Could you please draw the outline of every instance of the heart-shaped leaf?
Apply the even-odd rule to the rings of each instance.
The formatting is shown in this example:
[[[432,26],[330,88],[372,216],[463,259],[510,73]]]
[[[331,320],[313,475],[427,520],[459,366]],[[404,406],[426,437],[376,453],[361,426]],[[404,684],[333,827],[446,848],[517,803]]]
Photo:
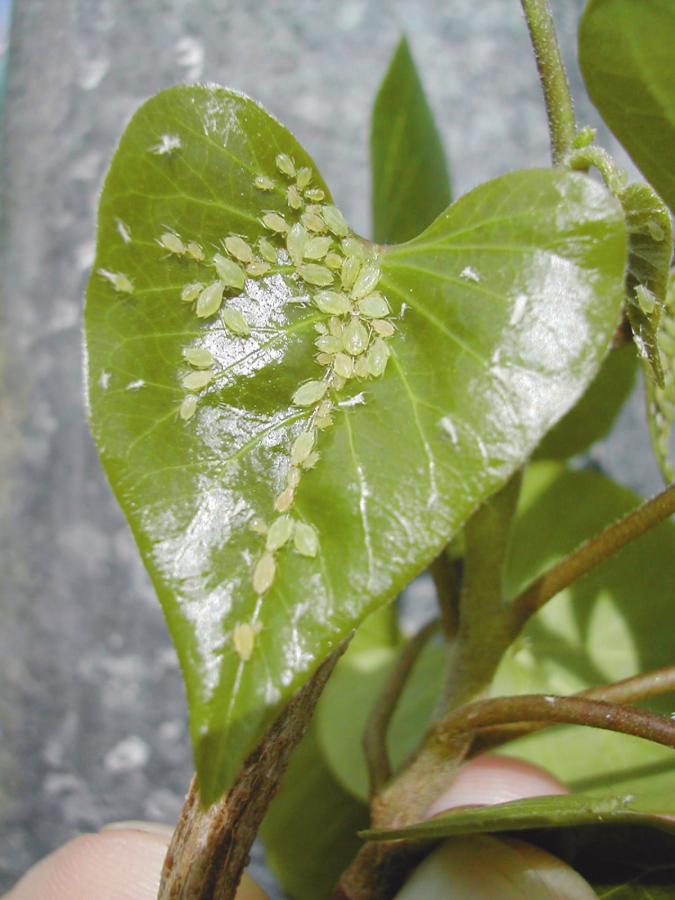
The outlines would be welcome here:
[[[675,169],[672,164],[675,141],[675,55],[672,47],[675,30],[675,5],[669,0],[591,0],[581,20],[579,35],[579,62],[590,97],[609,126],[629,152],[634,161],[671,209],[675,211]]]
[[[548,170],[514,173],[468,194],[411,243],[386,250],[353,237],[307,154],[281,125],[246,97],[217,87],[180,87],[162,93],[141,107],[126,130],[106,180],[100,204],[97,255],[85,312],[89,413],[101,459],[157,590],[184,670],[201,798],[208,803],[222,794],[282,706],[365,615],[392,597],[437,554],[456,529],[524,461],[545,431],[575,402],[599,366],[619,320],[626,241],[622,212],[604,190],[582,175]]]

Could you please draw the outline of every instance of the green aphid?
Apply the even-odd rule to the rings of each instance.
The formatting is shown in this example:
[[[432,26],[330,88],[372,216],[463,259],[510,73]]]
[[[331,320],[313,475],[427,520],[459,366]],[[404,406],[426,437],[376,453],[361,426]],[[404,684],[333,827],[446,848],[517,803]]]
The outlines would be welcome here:
[[[326,290],[317,292],[313,298],[315,305],[324,313],[334,316],[342,315],[351,312],[351,303],[348,297],[344,294],[339,292]]]
[[[190,241],[186,246],[186,252],[194,261],[201,262],[205,259],[205,255],[203,249],[200,244],[194,241]]]
[[[314,263],[309,263],[297,266],[297,270],[303,280],[310,284],[318,286],[327,286],[333,283],[334,278],[333,274],[327,267]]]
[[[325,199],[325,194],[323,190],[319,188],[312,188],[305,191],[305,197],[309,200],[314,203],[319,203]]]
[[[246,277],[245,271],[239,264],[217,252],[212,259],[217,273],[222,282],[225,286],[234,288],[240,290],[244,288]]]
[[[294,529],[294,523],[292,519],[289,515],[280,515],[270,526],[267,534],[266,547],[267,551],[274,551],[280,549],[292,537]]]
[[[295,490],[298,486],[300,482],[301,478],[301,470],[293,466],[289,468],[286,479],[286,485],[288,489]]]
[[[330,251],[327,255],[325,259],[325,263],[331,270],[338,271],[342,268],[343,262],[343,257],[338,253]]]
[[[182,386],[186,389],[192,391],[200,390],[208,385],[212,380],[215,374],[211,371],[194,371],[183,377],[182,382]]]
[[[351,291],[352,297],[357,300],[363,298],[372,292],[377,285],[381,276],[381,272],[379,266],[372,262],[366,262],[361,269]]]
[[[260,175],[255,178],[254,183],[255,187],[259,190],[268,192],[274,190],[275,186],[275,182],[267,176],[263,175]]]
[[[368,331],[358,319],[352,319],[345,328],[342,336],[344,348],[349,355],[356,356],[364,352],[368,345],[369,337]]]
[[[116,292],[132,294],[134,290],[133,283],[126,274],[118,272],[113,272],[102,268],[97,270],[98,274],[100,275],[108,281]]]
[[[205,287],[203,283],[189,283],[184,286],[181,292],[181,301],[189,303],[194,302],[203,290]]]
[[[341,267],[341,281],[345,290],[350,290],[353,286],[360,271],[362,263],[361,258],[354,256],[347,256],[344,260]]]
[[[324,381],[314,380],[305,383],[298,388],[293,395],[292,401],[296,406],[305,407],[313,405],[321,400],[325,395],[329,385]]]
[[[309,167],[304,167],[299,169],[297,173],[296,184],[298,191],[304,191],[311,181],[312,175],[312,171]]]
[[[277,251],[275,247],[267,237],[261,237],[258,242],[258,248],[263,259],[272,265],[277,264]]]
[[[340,242],[345,256],[354,256],[362,260],[362,261],[366,259],[367,253],[366,247],[363,242],[353,237],[346,237]]]
[[[369,349],[367,355],[367,360],[369,373],[374,377],[379,377],[383,375],[390,355],[390,351],[388,346],[381,338],[377,338]]]
[[[378,292],[373,292],[364,298],[358,301],[357,307],[360,313],[367,318],[380,319],[389,315],[390,311],[386,300],[382,294]]]
[[[347,235],[349,230],[348,224],[340,211],[337,207],[330,205],[326,205],[322,207],[321,214],[329,230],[338,237],[343,237]]]
[[[395,333],[395,329],[391,322],[383,320],[375,320],[371,322],[372,329],[382,337],[391,337]]]
[[[298,210],[304,207],[304,202],[301,195],[295,185],[290,185],[287,189],[286,196],[287,204],[291,209]]]
[[[293,159],[288,154],[280,153],[275,157],[275,162],[278,170],[291,179],[296,177],[296,168]]]
[[[354,362],[353,357],[339,351],[335,356],[333,366],[336,373],[341,377],[347,380],[353,377],[354,373]]]
[[[359,378],[367,378],[370,374],[367,357],[364,355],[360,355],[355,359],[354,372],[355,376]]]
[[[316,437],[314,430],[309,430],[301,433],[295,440],[292,446],[290,459],[292,465],[296,466],[302,463],[313,449]]]
[[[300,554],[307,557],[316,557],[319,549],[319,541],[317,533],[313,527],[307,524],[300,522],[296,522],[293,535],[294,549]]]
[[[305,470],[309,470],[315,467],[318,462],[320,458],[320,454],[316,451],[312,451],[302,464],[302,468]]]
[[[203,289],[198,297],[195,309],[197,317],[202,318],[206,318],[216,313],[219,309],[222,303],[224,289],[226,284],[222,280],[213,282]]]
[[[238,336],[247,337],[251,334],[251,328],[240,310],[230,307],[225,307],[222,311],[221,315],[223,323],[227,329]]]
[[[640,309],[647,317],[652,314],[656,308],[657,302],[656,296],[653,292],[643,285],[638,285],[635,289],[635,298]]]
[[[323,259],[327,254],[332,242],[332,238],[325,236],[320,236],[309,239],[304,249],[304,259],[316,260]]]
[[[262,260],[254,260],[246,266],[246,273],[252,277],[260,277],[266,274],[271,269],[270,263]]]
[[[186,361],[192,366],[196,368],[203,369],[209,368],[213,366],[215,362],[214,357],[208,349],[195,347],[183,349],[183,355]]]
[[[341,352],[343,348],[342,340],[331,335],[324,334],[317,338],[315,342],[315,345],[320,352],[330,354]]]
[[[307,209],[301,216],[301,222],[307,229],[309,231],[320,234],[327,230],[326,224],[321,216],[317,213]]]
[[[184,243],[179,236],[172,232],[163,232],[158,240],[159,245],[171,253],[177,255],[184,255],[186,251],[186,248]]]
[[[269,230],[276,233],[283,234],[288,231],[289,227],[285,219],[279,213],[273,212],[268,212],[263,215],[261,220],[263,225]]]
[[[193,394],[189,394],[182,401],[179,411],[180,418],[184,421],[189,421],[194,415],[197,409],[198,403],[198,398]]]
[[[273,583],[276,571],[276,565],[274,557],[271,553],[267,552],[260,558],[253,571],[252,582],[254,591],[260,595],[264,593],[270,588]]]
[[[226,250],[236,259],[245,264],[250,263],[253,259],[253,253],[252,249],[248,243],[240,237],[236,235],[232,235],[225,238],[224,243]]]
[[[309,239],[309,236],[305,228],[299,223],[295,223],[290,229],[286,237],[286,246],[289,254],[293,262],[296,266],[301,266],[305,247]]]

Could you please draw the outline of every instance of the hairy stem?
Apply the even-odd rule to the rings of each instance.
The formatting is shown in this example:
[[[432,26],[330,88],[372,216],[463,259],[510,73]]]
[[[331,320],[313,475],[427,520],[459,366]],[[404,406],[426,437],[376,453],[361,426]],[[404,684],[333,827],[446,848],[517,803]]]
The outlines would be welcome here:
[[[658,669],[637,675],[611,684],[594,687],[581,692],[574,696],[614,703],[631,703],[675,692],[675,666]],[[478,732],[471,746],[470,757],[474,756],[529,734],[551,726],[552,722],[533,722],[525,724],[519,723],[514,725],[486,727]]]
[[[617,552],[626,545],[644,534],[675,513],[675,484],[671,484],[667,489],[628,514],[586,542],[539,577],[514,599],[511,605],[511,636],[515,637],[531,616],[550,599]]]
[[[345,649],[346,643],[329,657],[310,680],[289,703],[258,747],[247,759],[233,787],[227,795],[206,810],[201,806],[196,778],[192,782],[166,857],[157,900],[230,900],[234,898],[241,875],[248,861],[249,851],[266,810],[281,781],[292,752],[303,737],[319,697],[339,657]]]
[[[627,181],[627,175],[616,163],[609,153],[601,147],[595,146],[589,146],[571,151],[566,158],[566,162],[572,170],[587,171],[591,165],[599,171],[608,189],[613,195],[618,197],[625,188]]]
[[[551,14],[546,0],[521,0],[529,31],[544,95],[549,124],[553,165],[562,165],[565,156],[572,148],[576,133],[576,125],[572,100]]]
[[[398,659],[370,713],[363,736],[363,745],[369,777],[371,796],[377,793],[390,778],[392,773],[387,747],[387,736],[390,723],[411,672],[422,650],[432,635],[438,631],[440,623],[438,619],[426,625],[413,637],[405,645]]]
[[[569,697],[534,695],[520,695],[512,697],[497,698],[479,701],[452,713],[437,727],[438,739],[453,745],[460,736],[487,726],[524,722],[547,722],[551,724],[574,724],[614,731],[640,737],[675,749],[675,722],[669,718],[626,706],[577,696]]]

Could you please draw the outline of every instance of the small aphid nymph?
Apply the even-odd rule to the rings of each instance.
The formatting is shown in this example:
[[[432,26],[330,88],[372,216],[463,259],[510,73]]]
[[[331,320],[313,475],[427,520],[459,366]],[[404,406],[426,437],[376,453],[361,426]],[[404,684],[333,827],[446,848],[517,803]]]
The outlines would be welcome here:
[[[248,337],[251,332],[251,328],[240,310],[230,307],[225,307],[222,311],[221,316],[223,323],[229,331],[236,335],[243,337]]]
[[[288,231],[289,227],[285,219],[279,213],[273,212],[268,212],[263,215],[261,220],[264,227],[273,232],[282,234]]]
[[[284,153],[279,153],[275,159],[275,163],[279,171],[290,178],[296,178],[296,170],[295,163],[289,155]]]
[[[191,303],[195,301],[204,289],[205,285],[202,283],[196,282],[184,285],[181,292],[181,300],[184,302]]]
[[[216,313],[219,309],[222,303],[225,284],[222,280],[212,283],[202,290],[198,297],[195,309],[195,314],[200,318],[206,318]]]
[[[193,394],[189,394],[182,401],[179,411],[180,418],[184,421],[189,421],[194,415],[196,411],[198,403],[197,397]]]
[[[295,392],[292,399],[294,404],[301,407],[311,406],[318,402],[325,396],[328,386],[326,381],[313,380],[301,385]]]
[[[237,260],[246,264],[253,260],[253,252],[249,244],[242,238],[236,235],[231,235],[224,239],[224,245],[227,251]]]
[[[186,253],[186,248],[184,243],[180,237],[174,233],[168,231],[161,234],[157,242],[162,248],[175,255],[181,256]]]
[[[286,514],[281,514],[270,526],[267,534],[266,545],[267,551],[274,551],[280,549],[292,537],[294,528],[294,523],[291,517]]]
[[[246,274],[239,264],[217,252],[212,259],[219,278],[224,285],[240,290],[244,288],[246,279]]]
[[[98,274],[110,283],[116,292],[132,294],[134,290],[133,284],[129,277],[123,273],[114,272],[101,268],[97,270]]]
[[[274,190],[275,186],[274,181],[270,178],[263,175],[258,175],[254,181],[254,185],[257,189],[261,191],[268,192]]]
[[[200,370],[191,372],[183,377],[182,382],[182,386],[188,390],[193,391],[200,390],[208,385],[213,380],[213,372],[209,370]]]
[[[247,623],[240,623],[235,626],[232,633],[232,640],[236,651],[238,655],[243,662],[248,662],[252,657],[255,647],[256,637],[260,630],[259,626],[253,626]]]
[[[186,254],[191,257],[194,261],[201,262],[205,260],[205,254],[200,244],[194,241],[189,241],[186,246]]]
[[[270,588],[273,582],[276,571],[276,565],[274,557],[271,553],[265,552],[256,565],[253,571],[252,581],[254,591],[258,594],[263,594]]]

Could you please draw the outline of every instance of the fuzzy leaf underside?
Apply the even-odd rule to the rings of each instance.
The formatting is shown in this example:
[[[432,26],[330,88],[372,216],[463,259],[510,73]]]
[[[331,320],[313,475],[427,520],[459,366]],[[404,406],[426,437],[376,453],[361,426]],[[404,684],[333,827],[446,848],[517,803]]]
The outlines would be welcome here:
[[[621,211],[604,190],[581,175],[547,170],[514,173],[480,187],[448,209],[417,240],[385,250],[361,243],[380,273],[378,289],[386,298],[395,328],[383,377],[351,380],[335,392],[334,425],[318,435],[319,463],[306,472],[294,495],[292,514],[319,538],[317,556],[279,551],[272,580],[251,571],[265,549],[265,538],[250,528],[253,516],[269,522],[288,473],[291,445],[307,424],[309,412],[291,400],[299,386],[324,374],[313,357],[314,326],[328,319],[316,308],[317,290],[283,259],[268,273],[224,292],[229,325],[217,314],[200,318],[180,297],[185,285],[214,278],[215,253],[223,254],[223,239],[234,234],[253,245],[269,234],[260,218],[289,214],[284,178],[274,160],[281,152],[312,172],[312,188],[331,197],[307,154],[285,129],[250,99],[218,87],[180,87],[164,92],[146,103],[131,120],[113,160],[101,197],[95,271],[88,288],[85,317],[87,390],[91,426],[107,476],[127,517],[163,607],[184,673],[201,795],[207,803],[221,795],[284,704],[364,616],[397,594],[434,556],[481,502],[493,493],[527,457],[549,427],[571,407],[597,372],[617,323],[621,301],[626,238]],[[187,412],[185,378],[200,380],[182,356],[186,348],[205,348],[214,356],[213,376]],[[167,249],[167,231],[202,248],[205,261]],[[260,177],[273,180],[272,191],[253,186]],[[237,640],[236,625],[251,629]]]

